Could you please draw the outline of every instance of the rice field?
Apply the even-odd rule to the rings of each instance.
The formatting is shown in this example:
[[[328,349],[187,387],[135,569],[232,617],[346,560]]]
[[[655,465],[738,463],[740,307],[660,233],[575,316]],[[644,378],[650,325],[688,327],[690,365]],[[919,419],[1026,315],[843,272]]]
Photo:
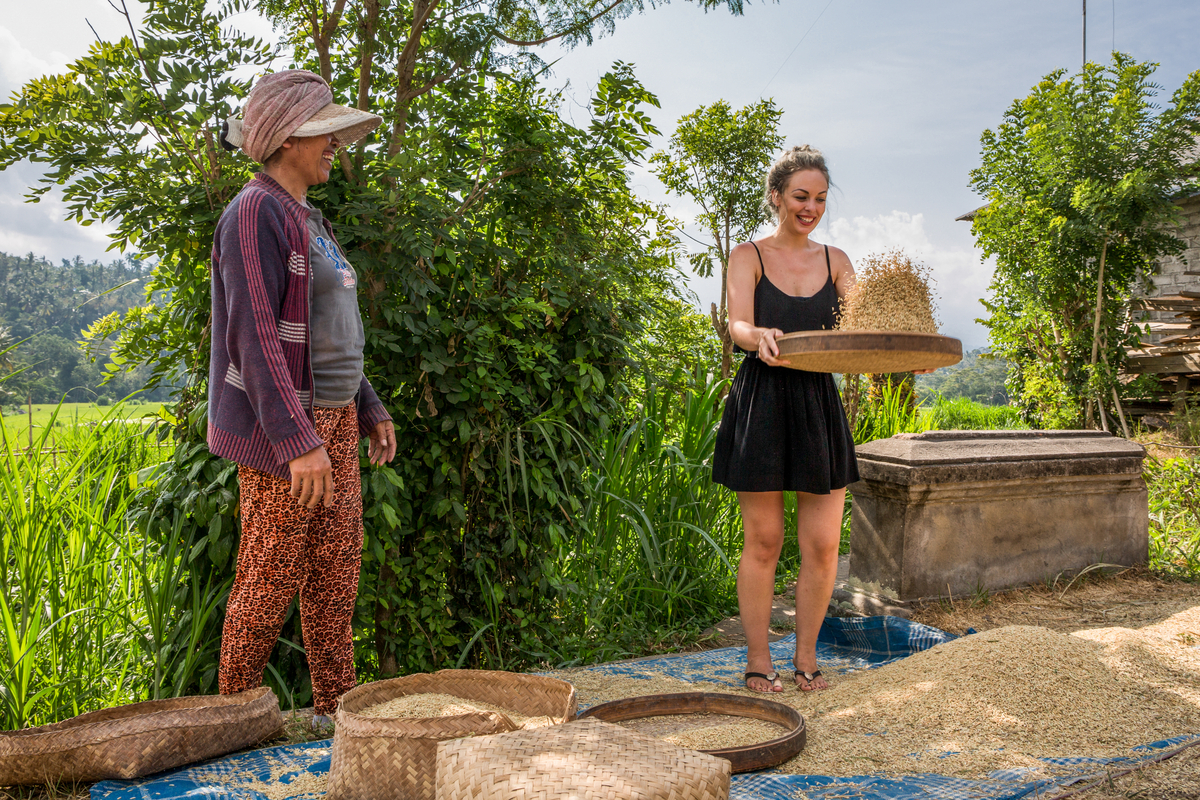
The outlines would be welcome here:
[[[157,417],[163,409],[162,403],[129,403],[117,405],[98,405],[93,403],[35,404],[31,406],[4,406],[0,421],[10,441],[28,445],[31,420],[35,438],[49,426],[58,429],[62,429],[83,424],[95,424],[119,419],[126,422],[140,422],[146,418]]]

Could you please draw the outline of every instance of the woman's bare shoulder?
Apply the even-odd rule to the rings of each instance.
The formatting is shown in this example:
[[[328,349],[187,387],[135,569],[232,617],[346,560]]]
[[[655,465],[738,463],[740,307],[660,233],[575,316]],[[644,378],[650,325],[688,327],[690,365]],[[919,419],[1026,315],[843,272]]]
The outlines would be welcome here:
[[[835,277],[841,272],[846,271],[853,273],[854,269],[851,261],[847,254],[839,248],[828,244],[831,269]]]
[[[730,252],[729,261],[729,269],[750,269],[757,275],[760,264],[760,259],[755,245],[750,242],[744,242],[733,247]]]

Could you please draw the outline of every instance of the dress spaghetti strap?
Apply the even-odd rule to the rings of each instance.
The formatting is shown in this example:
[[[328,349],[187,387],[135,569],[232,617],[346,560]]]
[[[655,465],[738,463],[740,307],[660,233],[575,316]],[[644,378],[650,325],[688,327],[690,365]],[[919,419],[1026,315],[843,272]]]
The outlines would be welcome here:
[[[830,260],[829,254],[828,245],[824,245],[824,249],[827,266],[827,272],[829,279],[832,279]],[[760,259],[761,262],[761,256]]]
[[[755,242],[749,241],[754,248],[760,262],[760,270],[761,276],[765,276],[765,266],[761,257],[761,253]],[[757,279],[756,282],[757,285]]]

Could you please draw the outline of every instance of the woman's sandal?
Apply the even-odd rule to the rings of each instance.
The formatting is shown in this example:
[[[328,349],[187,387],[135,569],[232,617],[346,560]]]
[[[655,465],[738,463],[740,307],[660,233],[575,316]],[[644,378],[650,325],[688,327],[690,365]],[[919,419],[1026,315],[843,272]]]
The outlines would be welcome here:
[[[745,688],[751,691],[759,693],[773,693],[782,692],[783,686],[778,672],[772,671],[771,673],[749,672],[744,673],[744,678]],[[771,683],[771,688],[767,690],[761,690],[753,689],[749,684],[749,679],[757,678],[765,680]]]
[[[811,673],[799,669],[795,669],[794,674],[797,684],[803,692],[808,692],[813,691],[817,688],[813,686],[813,681],[823,673],[818,669]],[[805,685],[798,684],[801,678],[805,681]]]

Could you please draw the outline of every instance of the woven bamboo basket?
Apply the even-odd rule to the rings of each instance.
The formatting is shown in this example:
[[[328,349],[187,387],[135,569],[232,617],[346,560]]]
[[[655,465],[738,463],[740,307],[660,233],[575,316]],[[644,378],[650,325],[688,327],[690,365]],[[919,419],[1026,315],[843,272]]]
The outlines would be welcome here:
[[[930,333],[879,331],[804,331],[778,336],[779,357],[787,366],[805,371],[835,373],[891,373],[940,368],[957,363],[963,358],[961,340]]]
[[[731,766],[729,761],[652,738],[594,718],[585,718],[559,726],[441,743],[437,750],[436,800],[628,800],[727,800],[730,789]]]
[[[786,731],[777,738],[752,745],[741,745],[699,751],[730,761],[733,774],[774,767],[797,755],[806,745],[807,732],[805,720],[795,709],[781,703],[762,698],[716,693],[692,692],[664,694],[620,699],[590,707],[579,716],[612,722],[619,722],[650,717],[696,714],[718,714],[762,720],[780,725]]]
[[[232,752],[260,742],[280,730],[284,724],[276,696],[269,688],[262,687],[233,695],[185,697],[145,702],[91,712],[54,724],[22,730],[0,732],[0,785],[88,782],[139,777]]]
[[[573,687],[565,681],[539,676],[498,671],[470,670],[442,670],[434,673],[413,675],[361,685],[341,696],[336,714],[327,800],[434,800],[437,745],[442,741],[517,730],[515,724],[503,713],[483,712],[431,719],[366,717],[356,712],[401,696],[426,693],[445,694],[495,705],[529,716],[549,716],[558,724],[574,719],[578,705]]]

